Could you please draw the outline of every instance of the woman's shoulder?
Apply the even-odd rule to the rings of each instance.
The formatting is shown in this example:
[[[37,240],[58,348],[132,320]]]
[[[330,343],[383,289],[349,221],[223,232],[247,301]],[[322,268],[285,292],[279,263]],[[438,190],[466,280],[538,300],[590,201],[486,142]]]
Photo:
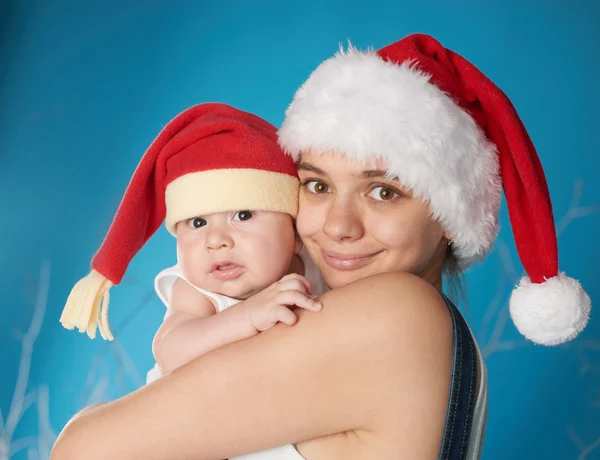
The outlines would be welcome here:
[[[346,299],[353,299],[352,304],[359,308],[367,308],[375,314],[381,314],[385,317],[391,316],[400,319],[402,324],[410,324],[414,321],[422,324],[431,321],[441,328],[451,330],[451,319],[447,304],[442,296],[433,285],[415,275],[404,272],[390,272],[373,275],[353,282],[326,293],[323,297],[338,301]]]
[[[452,358],[453,336],[453,325],[451,313],[442,295],[430,284],[417,276],[406,273],[384,273],[364,278],[332,290],[320,297],[324,306],[321,315],[330,314],[336,318],[332,323],[339,322],[343,327],[364,330],[380,343],[381,347],[399,350],[403,353],[411,352],[412,357],[420,361],[423,368],[439,365],[438,369],[431,370],[432,376],[439,370],[451,364]],[[435,349],[435,356],[430,356]]]
[[[433,456],[439,449],[447,406],[452,365],[453,329],[451,316],[444,299],[436,289],[421,278],[405,273],[386,273],[369,277],[332,290],[320,297],[324,306],[322,311],[312,319],[315,326],[327,315],[334,317],[326,320],[329,327],[328,340],[350,345],[356,354],[356,367],[368,370],[372,385],[377,385],[377,390],[368,401],[369,413],[377,414],[368,424],[370,432],[377,434],[379,446],[399,458],[415,458],[414,452],[427,452]],[[398,432],[411,432],[411,438],[398,442]],[[350,368],[348,378],[355,378],[356,368]],[[364,353],[357,350],[369,350]]]

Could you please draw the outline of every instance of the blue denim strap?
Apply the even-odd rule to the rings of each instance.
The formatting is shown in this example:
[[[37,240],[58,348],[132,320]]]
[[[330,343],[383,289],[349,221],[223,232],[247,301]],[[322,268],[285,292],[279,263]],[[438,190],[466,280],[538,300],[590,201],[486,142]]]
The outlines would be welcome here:
[[[477,365],[478,361],[475,343],[468,327],[462,315],[454,305],[447,297],[443,296],[451,315],[453,326],[453,356],[451,382],[447,412],[439,456],[438,460],[462,460],[466,458],[468,449],[478,388],[477,383]]]

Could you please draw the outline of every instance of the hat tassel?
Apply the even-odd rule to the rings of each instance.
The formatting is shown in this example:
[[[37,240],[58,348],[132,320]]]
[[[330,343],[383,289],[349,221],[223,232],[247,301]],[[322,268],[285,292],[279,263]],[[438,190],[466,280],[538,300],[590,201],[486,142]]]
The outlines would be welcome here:
[[[86,332],[91,339],[95,338],[97,325],[103,339],[111,341],[115,338],[111,333],[108,321],[109,290],[113,283],[94,269],[91,273],[77,283],[73,288],[67,300],[60,319],[61,324],[67,329],[71,330],[77,328],[81,333]]]

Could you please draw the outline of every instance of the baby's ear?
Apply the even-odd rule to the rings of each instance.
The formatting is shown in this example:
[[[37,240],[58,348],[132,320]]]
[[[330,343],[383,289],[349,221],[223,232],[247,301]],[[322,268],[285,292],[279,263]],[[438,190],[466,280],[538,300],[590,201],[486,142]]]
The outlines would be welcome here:
[[[294,254],[299,254],[303,247],[303,245],[302,241],[297,232],[295,232],[295,237]]]
[[[303,244],[298,232],[297,231],[296,223],[296,219],[292,217],[292,221],[294,232],[295,237],[294,254],[299,254],[303,247]]]

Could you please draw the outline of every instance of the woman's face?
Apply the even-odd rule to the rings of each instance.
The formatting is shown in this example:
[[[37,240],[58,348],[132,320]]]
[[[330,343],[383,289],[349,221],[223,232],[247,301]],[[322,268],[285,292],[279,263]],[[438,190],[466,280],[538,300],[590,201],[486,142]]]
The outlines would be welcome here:
[[[430,216],[427,204],[413,197],[409,190],[402,187],[398,180],[385,179],[385,163],[375,162],[365,165],[338,154],[313,154],[309,152],[304,154],[298,168],[301,185],[299,214],[297,220],[297,230],[311,257],[320,269],[326,283],[332,289],[374,274],[396,271],[409,272],[428,279],[434,285],[440,277],[447,244],[442,226]]]

